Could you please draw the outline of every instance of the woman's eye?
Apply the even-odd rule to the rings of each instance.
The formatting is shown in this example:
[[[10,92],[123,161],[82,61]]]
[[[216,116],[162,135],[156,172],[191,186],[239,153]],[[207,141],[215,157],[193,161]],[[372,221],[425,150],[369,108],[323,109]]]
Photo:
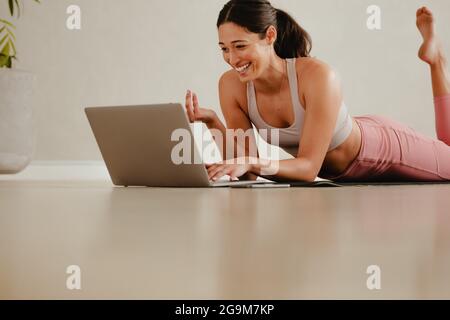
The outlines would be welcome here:
[[[245,48],[247,46],[243,45],[238,45],[240,46],[236,46],[236,48],[241,49]]]
[[[223,52],[227,52],[227,49],[225,48],[221,48],[222,53]]]

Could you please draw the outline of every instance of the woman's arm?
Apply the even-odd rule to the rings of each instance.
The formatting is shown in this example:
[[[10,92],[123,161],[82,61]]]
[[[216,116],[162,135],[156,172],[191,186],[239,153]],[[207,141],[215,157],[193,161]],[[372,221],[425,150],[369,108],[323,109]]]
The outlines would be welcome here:
[[[235,76],[234,71],[229,71],[222,75],[219,81],[219,93],[221,109],[227,124],[228,133],[237,135],[241,131],[241,137],[237,138],[231,137],[226,135],[226,129],[223,125],[220,129],[222,132],[222,155],[224,160],[227,160],[240,157],[248,157],[259,158],[255,136],[253,131],[253,127],[248,117],[241,107],[235,96],[233,93],[237,92],[242,89],[242,85],[238,79],[234,79]],[[256,180],[257,176],[252,173],[248,173],[242,177],[243,179]],[[242,133],[244,133],[245,139],[242,139]],[[229,145],[233,142],[233,146]]]
[[[236,90],[235,85],[229,81],[232,74],[226,73],[221,78],[219,82],[219,89],[221,108],[227,122],[229,130],[225,126],[214,111],[210,109],[200,107],[197,95],[189,90],[186,95],[186,109],[189,120],[192,123],[199,121],[204,123],[211,132],[215,141],[224,160],[247,156],[258,157],[257,147],[252,125],[232,93]],[[242,89],[238,87],[237,90]]]
[[[252,125],[248,117],[242,109],[239,103],[235,97],[236,93],[241,94],[245,94],[245,88],[235,76],[234,71],[229,71],[222,76],[219,82],[219,91],[221,108],[227,122],[228,128],[222,123],[217,115],[213,110],[200,107],[197,95],[189,90],[186,95],[186,107],[187,115],[191,123],[198,121],[205,123],[211,133],[224,161],[235,158],[251,156],[255,158],[259,158],[256,141]],[[245,172],[242,177],[245,179],[253,180],[257,180],[257,175],[249,172]]]
[[[235,138],[233,141],[229,141],[230,135],[227,140],[225,133],[223,136],[224,138],[223,150],[227,152],[227,144],[234,142],[234,150],[230,150],[226,156],[224,153],[224,160],[245,156],[258,157],[256,140],[254,134],[252,125],[248,117],[241,107],[234,94],[242,89],[242,85],[238,79],[234,79],[235,75],[233,71],[231,72],[227,72],[219,79],[219,93],[221,109],[227,125],[228,133],[236,135],[239,130],[242,133],[246,133],[246,140]]]
[[[334,133],[335,128],[340,108],[342,104],[342,92],[340,80],[335,72],[327,65],[320,63],[313,66],[303,74],[307,80],[303,81],[306,107],[303,129],[299,143],[299,151],[297,157],[291,160],[271,161],[261,161],[251,166],[250,171],[258,175],[262,174],[269,179],[277,181],[297,180],[304,181],[314,181],[320,171]],[[268,176],[263,174],[265,170],[270,173],[277,172]]]

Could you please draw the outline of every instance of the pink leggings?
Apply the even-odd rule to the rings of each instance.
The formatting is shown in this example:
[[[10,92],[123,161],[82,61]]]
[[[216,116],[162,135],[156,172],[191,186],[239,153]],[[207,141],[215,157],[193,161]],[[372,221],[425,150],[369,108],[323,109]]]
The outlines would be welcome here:
[[[439,140],[433,139],[418,132],[405,125],[381,116],[368,116],[354,117],[362,132],[362,146],[357,157],[342,175],[323,177],[334,181],[405,181],[450,181],[450,94],[444,97],[435,98],[436,131]]]

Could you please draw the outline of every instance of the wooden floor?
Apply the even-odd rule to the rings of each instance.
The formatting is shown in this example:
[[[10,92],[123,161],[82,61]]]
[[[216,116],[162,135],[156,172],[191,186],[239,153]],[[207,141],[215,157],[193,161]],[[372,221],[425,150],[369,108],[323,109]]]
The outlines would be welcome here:
[[[287,299],[336,298],[381,299],[450,298],[450,185],[354,187],[323,189],[184,189],[114,188],[109,182],[43,181],[0,181],[0,299],[65,299],[91,298],[160,299]],[[81,290],[68,290],[66,268],[74,264],[81,268]],[[374,265],[380,268],[381,289],[369,290],[367,268]]]

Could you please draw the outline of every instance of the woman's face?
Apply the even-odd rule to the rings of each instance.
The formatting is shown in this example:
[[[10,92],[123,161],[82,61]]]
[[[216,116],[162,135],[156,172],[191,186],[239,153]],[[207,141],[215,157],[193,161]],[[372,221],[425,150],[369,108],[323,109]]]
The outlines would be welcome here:
[[[241,81],[244,82],[257,79],[268,65],[270,56],[269,54],[271,46],[265,38],[261,40],[258,34],[252,33],[241,27],[233,23],[225,23],[219,27],[219,45],[222,51],[224,59],[239,75]]]

